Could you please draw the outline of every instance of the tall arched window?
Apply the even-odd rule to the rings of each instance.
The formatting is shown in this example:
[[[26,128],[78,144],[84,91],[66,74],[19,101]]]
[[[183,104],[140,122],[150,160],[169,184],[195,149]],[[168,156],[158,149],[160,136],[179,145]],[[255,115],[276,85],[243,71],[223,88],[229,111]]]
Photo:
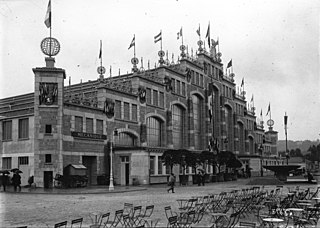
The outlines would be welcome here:
[[[182,148],[183,146],[183,138],[184,114],[184,110],[180,107],[182,106],[174,105],[172,107],[172,128],[173,142],[174,148]]]
[[[161,123],[158,119],[153,117],[148,117],[146,123],[147,121],[147,142],[148,146],[156,146],[160,147],[161,145]]]
[[[193,97],[192,95],[193,109],[194,129],[194,135],[195,145],[195,149],[201,149],[201,115],[202,105],[201,101],[199,97],[194,95]]]
[[[121,132],[117,135],[119,136],[115,136],[114,141],[115,141],[115,145],[128,146],[135,146],[136,144],[136,139],[133,135],[126,132]]]

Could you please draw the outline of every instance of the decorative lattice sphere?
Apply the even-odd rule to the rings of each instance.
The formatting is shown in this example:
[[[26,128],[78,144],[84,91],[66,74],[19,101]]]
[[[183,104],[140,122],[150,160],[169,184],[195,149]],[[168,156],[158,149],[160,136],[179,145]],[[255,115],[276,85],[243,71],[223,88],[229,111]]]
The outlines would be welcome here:
[[[50,56],[54,56],[58,54],[60,50],[60,44],[57,39],[50,37],[46,37],[48,38],[44,38],[41,42],[41,49],[44,54]]]

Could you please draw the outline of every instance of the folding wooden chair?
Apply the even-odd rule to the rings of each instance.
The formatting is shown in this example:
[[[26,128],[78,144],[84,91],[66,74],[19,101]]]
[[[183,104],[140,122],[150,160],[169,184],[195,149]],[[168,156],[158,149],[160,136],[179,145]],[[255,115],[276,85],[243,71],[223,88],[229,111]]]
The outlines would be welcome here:
[[[117,227],[119,224],[120,222],[123,226],[124,224],[123,220],[122,222],[123,216],[123,209],[115,211],[115,215],[113,221],[109,221],[105,223],[105,227],[111,228],[112,227]]]
[[[110,212],[107,213],[103,214],[102,214],[100,218],[100,227],[106,227],[107,222],[108,223],[110,216]]]
[[[75,227],[73,226],[76,225],[76,227],[81,228],[83,220],[83,218],[77,218],[79,219],[75,219],[71,221],[71,228]]]
[[[54,228],[62,228],[62,227],[66,228],[67,226],[67,221],[62,221],[64,222],[56,223],[54,226]]]

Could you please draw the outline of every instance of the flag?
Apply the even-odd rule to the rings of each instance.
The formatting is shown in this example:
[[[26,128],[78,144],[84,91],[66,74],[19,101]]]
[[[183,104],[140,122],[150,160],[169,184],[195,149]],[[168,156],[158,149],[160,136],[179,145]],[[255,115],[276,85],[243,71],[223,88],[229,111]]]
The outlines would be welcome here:
[[[156,43],[161,40],[162,40],[162,33],[160,30],[160,33],[154,37],[154,43]]]
[[[100,46],[99,59],[103,58],[102,57],[102,41],[100,39]]]
[[[178,40],[181,36],[182,38],[182,26],[180,30],[177,34],[177,38]]]
[[[49,0],[49,1],[46,14],[45,16],[45,20],[44,22],[47,28],[50,28],[51,26],[51,0]]]
[[[269,102],[268,110],[266,116],[269,114],[270,110],[270,104]]]
[[[210,23],[209,23],[206,35],[206,38],[208,38],[208,45],[210,48]]]
[[[212,92],[208,98],[209,113],[210,123],[212,121],[213,113],[213,101],[214,97]]]
[[[284,120],[284,124],[287,125],[288,117],[285,112]]]
[[[227,68],[232,67],[232,59],[228,62],[227,67]]]
[[[200,37],[200,25],[199,23],[199,27],[196,31],[199,37]]]
[[[245,86],[244,85],[244,78],[243,78],[241,83],[241,87]]]
[[[262,110],[261,108],[260,116],[262,119]]]
[[[69,87],[71,84],[71,77],[69,75]]]
[[[251,102],[253,102],[253,96],[252,94]]]
[[[128,50],[133,46],[135,46],[135,36],[134,36],[128,49]]]

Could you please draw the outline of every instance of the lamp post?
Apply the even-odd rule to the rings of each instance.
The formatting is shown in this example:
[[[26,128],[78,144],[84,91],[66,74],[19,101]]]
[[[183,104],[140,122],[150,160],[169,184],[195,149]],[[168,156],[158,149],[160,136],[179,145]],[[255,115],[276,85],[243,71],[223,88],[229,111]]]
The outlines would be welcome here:
[[[113,150],[114,136],[117,136],[118,134],[118,132],[116,128],[112,131],[112,140],[110,144],[110,176],[109,181],[110,179],[109,184],[109,191],[113,191],[114,190],[113,177]]]
[[[261,161],[260,159],[261,167],[260,171],[261,173],[261,177],[263,177],[263,145],[261,144],[259,148],[260,153],[261,155],[261,159],[260,157]]]
[[[286,151],[285,156],[286,154],[287,166],[288,164],[289,154],[288,150],[287,139],[287,123],[288,117],[285,112],[284,121],[285,129],[285,133],[286,147]]]

